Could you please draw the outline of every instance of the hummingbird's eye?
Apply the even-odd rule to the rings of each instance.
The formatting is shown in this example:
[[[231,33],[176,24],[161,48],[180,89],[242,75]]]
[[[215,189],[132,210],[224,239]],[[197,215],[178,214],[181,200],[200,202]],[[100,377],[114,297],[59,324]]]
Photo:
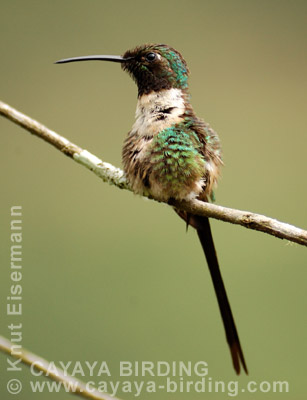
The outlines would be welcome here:
[[[152,52],[151,52],[147,54],[146,55],[145,57],[146,61],[151,62],[155,60],[156,58],[156,54]]]

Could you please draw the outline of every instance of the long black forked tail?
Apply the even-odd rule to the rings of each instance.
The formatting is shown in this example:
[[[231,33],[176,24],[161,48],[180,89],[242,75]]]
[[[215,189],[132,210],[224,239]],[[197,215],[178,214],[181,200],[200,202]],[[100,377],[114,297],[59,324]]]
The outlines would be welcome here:
[[[240,374],[240,362],[247,375],[248,373],[247,368],[240,343],[237,331],[223,281],[220,270],[216,253],[209,222],[207,217],[192,215],[190,218],[189,223],[196,228],[203,250],[205,254],[212,279],[218,302],[225,330],[227,341],[229,345],[234,368],[237,374]]]

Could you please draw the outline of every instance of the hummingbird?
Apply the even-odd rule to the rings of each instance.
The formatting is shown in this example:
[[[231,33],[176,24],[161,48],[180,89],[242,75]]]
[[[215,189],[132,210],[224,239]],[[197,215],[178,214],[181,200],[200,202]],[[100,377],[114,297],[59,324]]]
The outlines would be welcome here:
[[[182,55],[176,49],[164,44],[145,44],[125,52],[123,56],[102,55],[68,58],[57,61],[56,63],[64,63],[93,60],[108,61],[120,63],[123,70],[129,73],[137,85],[138,93],[135,121],[124,143],[122,154],[123,167],[127,179],[133,191],[138,194],[145,195],[170,204],[174,200],[190,200],[194,198],[205,202],[214,201],[214,192],[223,162],[219,137],[209,124],[196,116],[191,104],[188,83],[189,69]],[[221,274],[208,218],[175,209],[177,213],[186,223],[196,229],[202,247],[206,258],[213,283],[235,371],[239,374],[242,366],[246,374],[248,372],[236,327]]]

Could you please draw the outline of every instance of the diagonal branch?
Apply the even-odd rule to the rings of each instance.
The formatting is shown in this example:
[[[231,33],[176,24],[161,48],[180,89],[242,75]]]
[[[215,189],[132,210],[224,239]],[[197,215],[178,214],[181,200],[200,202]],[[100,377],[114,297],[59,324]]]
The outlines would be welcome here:
[[[65,138],[29,117],[23,114],[7,104],[0,101],[0,114],[24,128],[35,135],[51,144],[65,154],[92,171],[105,182],[116,186],[121,189],[131,190],[122,170],[108,163],[102,161],[94,155],[74,144]],[[176,201],[171,204],[177,208],[194,214],[206,216],[239,225],[262,232],[303,245],[307,246],[307,231],[262,215],[244,211],[224,207],[209,203],[205,203],[195,199],[190,201]]]
[[[81,381],[69,375],[59,368],[54,369],[50,367],[50,363],[46,360],[38,356],[33,353],[22,348],[18,348],[16,352],[16,345],[15,345],[3,336],[0,336],[0,351],[1,351],[19,360],[23,363],[38,371],[43,373],[43,375],[53,380],[61,383],[65,389],[70,391],[73,394],[92,400],[118,400],[118,399],[107,394],[99,391],[92,386]],[[14,346],[15,350],[13,352]]]

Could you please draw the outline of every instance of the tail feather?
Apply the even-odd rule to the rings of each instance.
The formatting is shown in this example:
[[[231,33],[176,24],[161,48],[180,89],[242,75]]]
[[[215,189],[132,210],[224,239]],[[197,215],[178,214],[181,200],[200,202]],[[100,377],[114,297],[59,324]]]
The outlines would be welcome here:
[[[242,363],[244,371],[248,374],[247,368],[238,335],[234,320],[230,306],[221,274],[216,253],[208,218],[206,217],[191,215],[189,218],[189,222],[196,230],[206,257],[216,294],[225,330],[227,341],[230,348],[231,355],[234,368],[237,374],[240,374],[240,367]]]

